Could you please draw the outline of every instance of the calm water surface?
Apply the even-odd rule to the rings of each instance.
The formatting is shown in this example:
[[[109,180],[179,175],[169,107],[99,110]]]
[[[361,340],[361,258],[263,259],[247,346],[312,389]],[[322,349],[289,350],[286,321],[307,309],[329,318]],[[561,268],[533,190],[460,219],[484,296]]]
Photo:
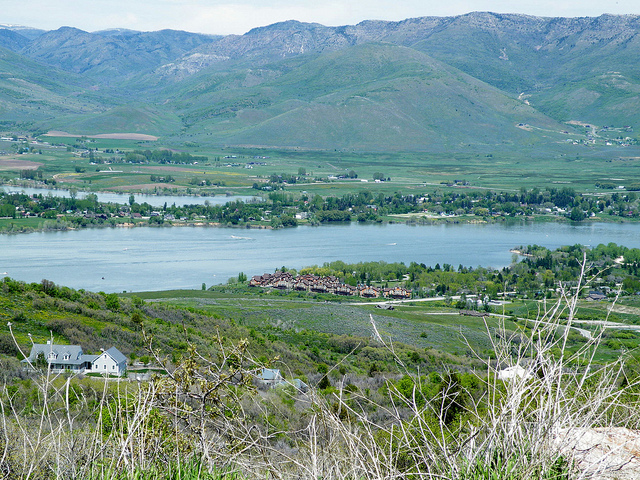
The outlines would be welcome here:
[[[141,204],[145,202],[154,207],[163,207],[165,203],[169,206],[174,205],[178,207],[186,205],[203,205],[207,202],[212,205],[222,205],[231,201],[241,200],[245,202],[254,201],[261,201],[260,197],[244,196],[228,196],[224,195],[214,196],[192,196],[186,195],[178,196],[134,194],[136,203]],[[24,193],[28,195],[42,194],[43,196],[50,195],[56,197],[70,197],[70,190],[4,186],[0,186],[0,190],[10,193]],[[126,194],[103,192],[96,192],[99,202],[109,203],[128,204],[130,194]],[[90,193],[84,192],[77,192],[77,198],[84,198]]]
[[[453,265],[503,267],[511,263],[510,249],[518,245],[537,244],[551,248],[575,244],[594,245],[612,242],[640,249],[640,224],[595,224],[575,225],[555,223],[540,224],[526,223],[510,224],[413,226],[403,225],[361,225],[355,223],[347,225],[265,230],[193,227],[154,228],[148,227],[87,229],[64,232],[47,232],[0,236],[0,274],[30,282],[38,282],[44,278],[78,289],[111,292],[199,288],[203,282],[207,285],[221,283],[243,271],[249,276],[270,272],[279,267],[297,268],[337,260],[353,263],[364,261],[409,262],[413,261],[430,265],[448,263]]]

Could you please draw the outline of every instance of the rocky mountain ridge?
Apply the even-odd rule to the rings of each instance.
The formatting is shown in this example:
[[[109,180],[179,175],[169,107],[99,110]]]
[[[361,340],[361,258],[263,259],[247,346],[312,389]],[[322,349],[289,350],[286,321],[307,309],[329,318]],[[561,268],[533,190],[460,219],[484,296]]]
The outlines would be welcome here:
[[[506,62],[515,62],[510,56],[524,50],[534,52],[541,60],[550,55],[567,57],[596,47],[610,53],[637,43],[640,30],[640,15],[604,15],[597,17],[563,18],[484,12],[474,12],[454,17],[418,17],[395,22],[369,20],[353,25],[330,27],[315,23],[305,23],[292,20],[253,29],[243,35],[214,36],[171,30],[152,32],[140,32],[123,29],[113,29],[91,33],[70,27],[44,32],[32,39],[22,35],[27,27],[0,28],[0,46],[70,71],[84,72],[111,59],[150,53],[142,64],[132,64],[131,68],[157,68],[162,60],[177,65],[182,61],[190,62],[194,55],[207,56],[220,59],[267,62],[304,54],[318,54],[342,49],[369,42],[385,42],[414,48],[442,60],[453,61],[462,54],[470,39],[493,58]],[[460,65],[472,64],[471,58],[459,58]]]

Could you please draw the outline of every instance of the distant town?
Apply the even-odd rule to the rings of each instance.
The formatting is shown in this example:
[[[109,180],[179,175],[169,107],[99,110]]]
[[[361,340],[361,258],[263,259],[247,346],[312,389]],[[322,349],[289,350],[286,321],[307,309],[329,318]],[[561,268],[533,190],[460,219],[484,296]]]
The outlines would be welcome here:
[[[249,287],[273,288],[283,290],[305,291],[315,293],[328,293],[337,295],[352,296],[358,296],[366,298],[377,298],[382,297],[394,299],[407,299],[412,297],[411,291],[399,286],[394,287],[382,288],[366,285],[359,284],[354,286],[340,282],[336,276],[319,276],[311,274],[298,275],[294,277],[291,273],[279,270],[272,274],[267,273],[257,276],[253,276],[249,283]]]

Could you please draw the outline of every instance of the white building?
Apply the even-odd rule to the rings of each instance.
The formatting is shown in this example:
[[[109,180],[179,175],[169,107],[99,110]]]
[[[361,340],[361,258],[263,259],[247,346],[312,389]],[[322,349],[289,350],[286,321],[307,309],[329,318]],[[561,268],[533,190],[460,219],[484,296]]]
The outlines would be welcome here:
[[[527,379],[531,377],[531,373],[519,365],[508,367],[498,372],[498,379],[503,380],[511,380],[517,378],[523,378]]]
[[[88,355],[84,354],[81,347],[76,345],[56,345],[48,341],[47,344],[33,344],[29,357],[22,361],[27,368],[36,366],[39,358],[47,363],[51,372],[60,373],[66,371],[74,373],[98,373],[119,376],[124,375],[126,371],[127,361],[126,357],[113,346],[99,355]]]
[[[126,372],[127,360],[125,356],[114,347],[112,347],[96,357],[91,364],[91,372],[120,376],[121,376]]]

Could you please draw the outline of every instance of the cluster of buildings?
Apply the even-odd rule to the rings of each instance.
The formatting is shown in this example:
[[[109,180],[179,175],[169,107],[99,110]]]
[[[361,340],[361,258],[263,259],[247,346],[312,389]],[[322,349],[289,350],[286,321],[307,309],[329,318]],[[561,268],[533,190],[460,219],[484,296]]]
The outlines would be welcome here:
[[[28,358],[21,361],[26,368],[30,369],[37,365],[39,361],[45,363],[52,372],[57,373],[67,372],[76,373],[98,373],[103,375],[122,376],[126,373],[127,365],[127,359],[118,349],[112,347],[98,355],[89,355],[83,353],[82,347],[75,345],[59,345],[47,340],[47,344],[33,344]]]
[[[399,286],[391,288],[381,288],[365,285],[360,285],[354,286],[339,282],[338,278],[334,276],[318,276],[310,274],[298,275],[294,277],[291,273],[282,271],[277,271],[272,274],[266,273],[262,275],[253,276],[249,283],[251,287],[273,288],[283,290],[305,291],[312,293],[327,293],[346,296],[358,296],[368,298],[377,298],[381,297],[397,299],[407,299],[411,298],[411,291]]]
[[[127,376],[127,358],[115,346],[94,355],[84,353],[80,345],[69,345],[55,344],[50,340],[45,344],[33,344],[29,356],[22,360],[23,368],[28,371],[32,371],[38,368],[47,368],[52,373],[64,373],[79,374],[96,373],[104,376],[123,377]],[[257,383],[270,388],[291,385],[301,392],[306,392],[309,386],[300,379],[285,380],[279,369],[262,368],[256,375]],[[150,372],[129,374],[129,379],[140,380],[149,380]]]

